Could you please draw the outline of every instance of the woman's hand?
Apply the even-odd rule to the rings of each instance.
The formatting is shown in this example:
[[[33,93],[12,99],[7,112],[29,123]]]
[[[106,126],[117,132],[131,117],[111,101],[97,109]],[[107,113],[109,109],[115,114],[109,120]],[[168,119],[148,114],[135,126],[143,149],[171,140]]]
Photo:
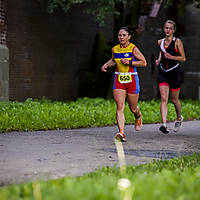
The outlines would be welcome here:
[[[102,66],[101,69],[103,72],[107,72],[107,68],[110,67],[114,66],[116,64],[114,60],[113,59],[112,57],[111,59]]]
[[[107,69],[108,67],[106,62],[101,68],[101,69],[103,72],[107,72]]]
[[[160,60],[158,58],[155,62],[156,65],[158,66],[160,64]]]
[[[165,53],[164,56],[166,59],[173,59],[173,56],[168,53]]]
[[[125,65],[129,65],[129,60],[125,58],[123,58],[119,61],[121,61],[121,63]]]

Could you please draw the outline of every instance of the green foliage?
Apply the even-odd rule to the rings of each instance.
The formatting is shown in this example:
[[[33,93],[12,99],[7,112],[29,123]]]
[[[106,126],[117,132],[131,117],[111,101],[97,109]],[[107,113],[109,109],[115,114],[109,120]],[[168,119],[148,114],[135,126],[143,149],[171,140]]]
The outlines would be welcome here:
[[[191,156],[185,156],[168,160],[162,160],[139,166],[128,166],[125,178],[129,179],[131,182],[130,190],[132,191],[132,199],[141,200],[167,200],[171,199],[176,200],[196,200],[200,199],[199,186],[200,188],[200,154],[194,154]],[[40,181],[18,185],[13,185],[0,188],[0,200],[19,200],[24,199],[29,200],[33,199],[50,200],[58,199],[61,200],[67,199],[74,200],[84,199],[91,200],[95,199],[100,200],[106,199],[113,200],[121,199],[119,190],[117,187],[117,181],[121,178],[120,169],[116,167],[105,167],[80,177],[73,178],[67,177],[61,179],[46,181]]]
[[[61,8],[64,12],[68,12],[74,5],[80,4],[84,4],[86,5],[84,10],[82,11],[88,14],[91,14],[95,16],[95,20],[99,23],[100,26],[103,26],[105,21],[106,16],[114,15],[115,16],[119,16],[120,14],[119,10],[118,10],[116,5],[121,3],[123,5],[128,5],[127,8],[131,8],[128,6],[133,3],[133,4],[137,2],[138,0],[133,1],[127,0],[48,0],[48,12],[51,13],[55,12],[58,8]],[[177,3],[178,2],[175,2],[178,7],[179,11],[179,12],[184,10],[185,5],[193,3],[198,8],[200,8],[200,0],[182,0]],[[164,0],[164,6],[168,8],[169,7],[173,5],[174,1],[170,0],[166,0],[165,2]],[[149,0],[149,2],[153,2],[153,0]],[[135,16],[134,18],[134,22],[136,20]],[[141,8],[141,12],[142,10],[144,8]],[[131,9],[130,11],[127,12],[131,12]]]
[[[176,1],[176,5],[177,5],[179,9],[183,10],[184,7],[188,4],[193,4],[196,6],[194,7],[200,8],[200,0],[183,0],[179,1],[178,6]],[[165,8],[166,7],[172,6],[173,2],[173,0],[166,0],[165,4]]]
[[[44,99],[40,101],[34,101],[30,98],[23,102],[0,102],[0,132],[19,131],[48,130],[57,129],[68,129],[84,127],[94,127],[112,125],[116,124],[115,116],[116,110],[116,106],[114,100],[106,100],[102,98],[82,98],[75,101],[67,102],[52,102]],[[156,123],[160,122],[160,100],[154,100],[150,101],[139,101],[139,106],[141,109],[144,123]],[[200,110],[199,101],[189,100],[182,100],[182,113],[185,120],[200,119]],[[126,101],[125,112],[126,124],[134,124],[134,116],[130,111],[128,107],[128,103]],[[176,115],[175,110],[173,104],[169,103],[168,108],[169,106],[168,120],[175,120]]]
[[[160,100],[153,100],[151,101],[139,101],[139,106],[141,110],[143,118],[143,122],[146,123],[158,123],[161,121],[160,110]],[[185,120],[199,119],[200,118],[198,113],[200,113],[200,105],[198,99],[197,101],[189,100],[181,100],[182,110],[182,114]],[[174,106],[170,101],[168,104],[168,121],[171,121],[176,120],[176,115]],[[128,108],[128,104],[125,109],[125,113],[126,123],[128,124],[132,124],[133,122],[133,116],[129,109]]]
[[[119,15],[119,13],[115,8],[115,4],[120,3],[127,3],[127,0],[100,0],[102,1],[96,0],[69,0],[71,1],[65,0],[49,0],[48,7],[48,11],[49,13],[53,13],[57,8],[61,8],[66,12],[68,12],[70,8],[74,5],[79,4],[87,4],[84,11],[86,13],[94,15],[97,22],[102,26],[104,25],[104,21],[106,16],[109,16],[113,14],[115,15]]]

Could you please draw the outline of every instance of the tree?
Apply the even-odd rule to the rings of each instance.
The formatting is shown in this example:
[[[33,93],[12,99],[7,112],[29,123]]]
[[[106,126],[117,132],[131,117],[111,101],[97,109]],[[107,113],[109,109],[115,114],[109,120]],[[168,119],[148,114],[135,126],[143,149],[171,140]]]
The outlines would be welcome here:
[[[114,14],[114,15],[118,15],[120,14],[118,10],[116,9],[116,5],[121,3],[122,4],[126,4],[127,2],[127,0],[49,0],[48,7],[48,11],[49,13],[53,13],[56,9],[60,8],[64,10],[66,12],[68,12],[70,8],[74,5],[79,4],[86,4],[88,5],[85,9],[84,11],[85,13],[94,15],[96,20],[99,24],[101,26],[105,25],[104,24],[104,21],[106,16]]]

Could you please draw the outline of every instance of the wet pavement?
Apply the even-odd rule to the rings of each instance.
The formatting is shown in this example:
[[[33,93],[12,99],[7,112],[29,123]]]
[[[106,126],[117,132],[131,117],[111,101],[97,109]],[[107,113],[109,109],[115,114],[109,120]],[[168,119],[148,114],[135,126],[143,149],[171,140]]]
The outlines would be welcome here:
[[[118,159],[115,145],[113,137],[117,131],[117,126],[111,126],[109,127],[87,128],[68,130],[41,131],[29,132],[20,132],[0,133],[0,185],[26,182],[41,179],[54,179],[67,176],[79,176],[105,166],[118,166]],[[171,130],[169,134],[163,134],[158,131],[160,124],[145,124],[140,132],[136,132],[133,125],[126,126],[127,142],[123,143],[126,161],[127,165],[137,165],[150,162],[155,159],[169,159],[177,156],[190,155],[194,152],[200,152],[200,123],[199,119],[194,121],[185,121],[182,128],[178,133],[174,133],[172,130],[174,123],[169,123]]]

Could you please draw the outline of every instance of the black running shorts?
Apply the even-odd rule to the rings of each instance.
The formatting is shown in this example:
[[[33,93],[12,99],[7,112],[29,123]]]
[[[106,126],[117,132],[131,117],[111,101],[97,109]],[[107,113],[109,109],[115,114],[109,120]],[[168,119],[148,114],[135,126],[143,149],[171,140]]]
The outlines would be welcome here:
[[[170,71],[166,72],[164,71],[160,68],[159,67],[158,78],[158,82],[159,86],[165,85],[170,86],[168,87],[172,90],[178,90],[180,89],[183,82],[183,73],[181,69],[179,68],[181,67],[178,67]]]

